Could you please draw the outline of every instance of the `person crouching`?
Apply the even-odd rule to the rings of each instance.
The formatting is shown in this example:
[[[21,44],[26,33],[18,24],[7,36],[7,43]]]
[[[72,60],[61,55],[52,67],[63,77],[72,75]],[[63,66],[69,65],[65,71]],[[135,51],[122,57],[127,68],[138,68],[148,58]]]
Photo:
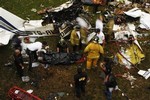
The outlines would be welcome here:
[[[42,44],[41,42],[35,42],[27,45],[27,50],[26,51],[29,56],[29,71],[32,71],[32,62],[34,62],[38,60],[37,51],[40,51],[41,50],[43,45]]]

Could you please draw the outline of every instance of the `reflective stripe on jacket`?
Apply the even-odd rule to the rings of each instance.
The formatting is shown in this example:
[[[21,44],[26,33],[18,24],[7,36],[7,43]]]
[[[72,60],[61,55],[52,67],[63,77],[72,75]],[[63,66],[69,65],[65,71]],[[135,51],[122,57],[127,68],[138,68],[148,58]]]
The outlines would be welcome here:
[[[93,43],[93,42],[89,44],[88,44],[84,51],[86,53],[88,53],[88,56],[86,57],[91,58],[99,58],[100,57],[100,53],[103,54],[104,54],[104,51],[102,46],[97,43]]]

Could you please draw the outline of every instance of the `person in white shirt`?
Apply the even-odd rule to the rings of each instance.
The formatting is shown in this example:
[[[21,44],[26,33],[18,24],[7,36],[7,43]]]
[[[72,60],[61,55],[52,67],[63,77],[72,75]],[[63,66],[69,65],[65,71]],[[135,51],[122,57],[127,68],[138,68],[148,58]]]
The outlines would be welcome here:
[[[98,43],[102,45],[103,46],[104,46],[105,38],[105,36],[103,32],[103,25],[102,18],[103,17],[99,16],[96,21],[95,26],[96,29],[98,29],[100,30],[96,32],[98,37],[99,37],[99,39]]]
[[[96,20],[95,27],[96,29],[100,29],[100,32],[103,32],[103,24],[101,16],[99,16]]]
[[[31,51],[40,51],[42,48],[42,43],[40,42],[35,42],[27,45],[27,49],[29,49]]]
[[[104,47],[105,39],[105,34],[104,36],[103,32],[98,32],[97,35],[99,39],[98,43]]]
[[[32,62],[39,60],[38,59],[37,52],[41,50],[43,45],[42,44],[41,42],[33,42],[35,43],[31,43],[27,45],[27,50],[26,51],[29,56],[29,71],[32,71]]]

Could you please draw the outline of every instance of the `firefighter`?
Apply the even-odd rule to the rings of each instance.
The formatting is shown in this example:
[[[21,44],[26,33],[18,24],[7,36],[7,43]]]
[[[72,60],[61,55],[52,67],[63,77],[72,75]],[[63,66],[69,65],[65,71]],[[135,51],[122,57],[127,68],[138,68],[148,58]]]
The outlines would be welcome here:
[[[87,58],[87,64],[86,62],[87,66],[86,64],[87,69],[91,69],[92,64],[93,62],[93,67],[96,68],[97,68],[97,63],[99,59],[100,56],[102,59],[104,52],[103,48],[100,44],[99,46],[98,39],[98,38],[99,37],[95,36],[92,42],[88,44],[84,50],[84,53],[88,53]]]
[[[107,35],[106,38],[107,36],[106,40],[108,43],[111,39],[112,34],[113,36],[113,27],[115,23],[113,16],[111,16],[109,21],[106,25],[107,32],[106,30],[107,34]]]
[[[76,95],[79,99],[80,98],[82,94],[85,95],[85,88],[87,81],[88,78],[86,72],[82,70],[83,69],[79,66],[77,69],[77,74],[74,75],[74,77],[75,89]]]
[[[74,28],[74,29],[71,33],[70,39],[71,43],[71,44],[73,47],[73,52],[77,52],[82,49],[82,40],[85,40],[86,38],[86,34],[84,30],[82,29],[80,25],[76,25]]]

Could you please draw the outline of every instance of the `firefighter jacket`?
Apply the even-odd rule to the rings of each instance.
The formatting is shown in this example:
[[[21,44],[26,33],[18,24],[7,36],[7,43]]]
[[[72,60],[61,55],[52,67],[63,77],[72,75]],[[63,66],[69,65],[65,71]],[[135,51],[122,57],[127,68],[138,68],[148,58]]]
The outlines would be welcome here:
[[[87,58],[99,58],[100,56],[100,54],[104,54],[104,51],[102,46],[97,43],[91,42],[92,43],[88,44],[84,51],[85,53],[89,53],[88,54]]]
[[[80,29],[78,32],[75,28],[71,33],[70,40],[72,45],[79,45],[81,41],[85,41],[86,43],[86,39],[87,35],[84,29]]]
[[[113,30],[114,23],[114,19],[110,19],[106,26],[107,28],[107,32],[110,36],[112,34]]]

